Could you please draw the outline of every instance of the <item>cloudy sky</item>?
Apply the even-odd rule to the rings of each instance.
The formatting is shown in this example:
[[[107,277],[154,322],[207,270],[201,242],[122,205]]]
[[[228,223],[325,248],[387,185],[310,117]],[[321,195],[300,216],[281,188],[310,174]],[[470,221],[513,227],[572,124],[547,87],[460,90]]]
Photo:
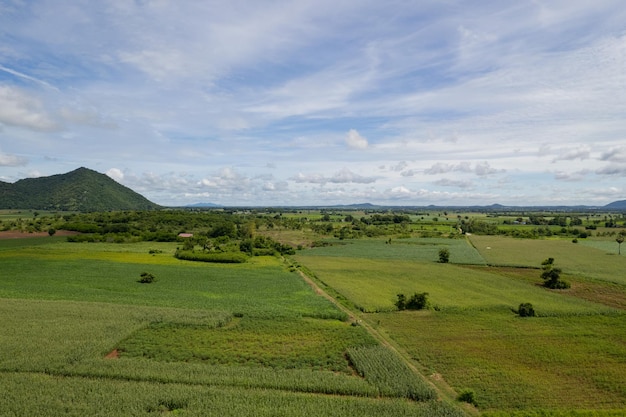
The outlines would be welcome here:
[[[577,204],[600,205],[626,198],[626,10],[622,0],[520,0],[516,1],[412,0],[222,0],[0,0],[0,181],[65,173],[82,166],[102,172],[159,204],[176,206],[205,201],[225,205],[278,205],[371,203],[398,205]]]

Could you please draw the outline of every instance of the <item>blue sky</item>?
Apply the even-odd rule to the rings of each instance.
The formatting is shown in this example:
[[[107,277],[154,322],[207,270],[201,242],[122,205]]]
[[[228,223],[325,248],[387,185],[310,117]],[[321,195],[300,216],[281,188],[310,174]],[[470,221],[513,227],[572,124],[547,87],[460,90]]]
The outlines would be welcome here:
[[[308,0],[288,1],[86,0],[0,0],[0,181],[11,182],[24,178],[64,173],[83,166],[102,172],[159,204],[176,206],[205,201],[225,205],[292,205],[371,203],[397,205],[486,205],[495,203],[517,205],[601,205],[626,198],[626,9],[621,1],[554,0],[486,1],[439,0],[433,1]]]

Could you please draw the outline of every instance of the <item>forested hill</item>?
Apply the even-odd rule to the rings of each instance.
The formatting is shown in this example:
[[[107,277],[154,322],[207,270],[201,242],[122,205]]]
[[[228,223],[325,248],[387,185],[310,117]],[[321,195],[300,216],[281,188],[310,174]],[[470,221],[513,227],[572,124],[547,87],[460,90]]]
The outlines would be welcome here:
[[[38,178],[22,179],[12,184],[0,182],[0,209],[26,209],[76,211],[140,210],[156,209],[160,207],[134,191],[118,183],[106,175],[82,167],[68,173]]]

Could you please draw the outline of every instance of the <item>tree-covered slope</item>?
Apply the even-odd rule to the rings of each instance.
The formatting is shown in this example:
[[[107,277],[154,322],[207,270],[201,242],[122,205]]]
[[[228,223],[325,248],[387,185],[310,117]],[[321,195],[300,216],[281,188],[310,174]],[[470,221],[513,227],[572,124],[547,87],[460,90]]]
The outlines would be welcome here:
[[[626,210],[626,200],[623,200],[619,201],[615,201],[603,207],[607,209],[618,210]]]
[[[141,195],[122,185],[105,175],[86,168],[80,168],[65,174],[60,174],[46,177],[22,179],[12,184],[6,183],[0,183],[0,209],[26,209],[49,210],[84,211],[131,210],[157,209],[159,206],[151,202]]]

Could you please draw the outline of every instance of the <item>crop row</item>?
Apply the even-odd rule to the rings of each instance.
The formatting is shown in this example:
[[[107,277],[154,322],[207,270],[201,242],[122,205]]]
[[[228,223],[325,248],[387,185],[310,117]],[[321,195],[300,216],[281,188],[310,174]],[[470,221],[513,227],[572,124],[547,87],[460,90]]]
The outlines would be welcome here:
[[[160,415],[182,415],[190,417],[239,417],[244,416],[267,417],[321,417],[331,415],[337,417],[352,417],[356,415],[363,417],[463,417],[461,413],[447,404],[436,402],[418,403],[395,399],[381,399],[297,393],[282,391],[191,385],[74,377],[62,377],[29,373],[0,373],[0,415],[4,416],[73,417],[93,416],[98,417],[116,417],[121,416],[152,417]]]
[[[409,368],[396,353],[381,345],[375,346],[355,347],[348,349],[347,354],[350,360],[360,375],[377,387],[382,396],[402,397],[418,401],[426,401],[436,399],[435,390],[420,376]]]

